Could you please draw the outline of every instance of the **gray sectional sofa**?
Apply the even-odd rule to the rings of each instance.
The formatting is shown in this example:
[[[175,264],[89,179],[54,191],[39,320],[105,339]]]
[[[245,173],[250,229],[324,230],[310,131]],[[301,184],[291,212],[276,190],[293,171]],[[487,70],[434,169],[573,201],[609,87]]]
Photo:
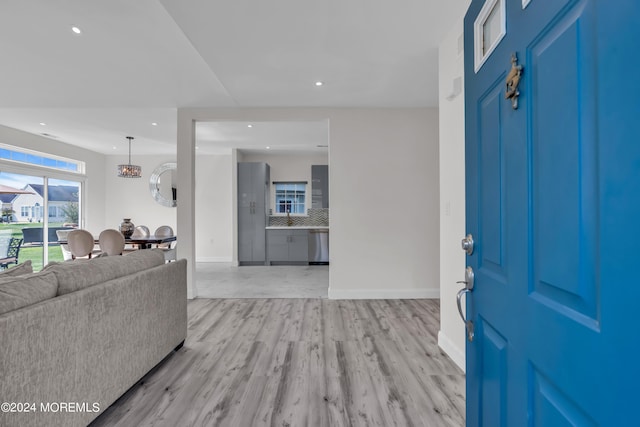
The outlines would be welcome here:
[[[186,338],[187,314],[186,260],[166,264],[161,250],[140,250],[127,255],[71,261],[48,266],[40,272],[21,276],[0,275],[0,405],[0,426],[86,426],[175,349],[179,349]]]

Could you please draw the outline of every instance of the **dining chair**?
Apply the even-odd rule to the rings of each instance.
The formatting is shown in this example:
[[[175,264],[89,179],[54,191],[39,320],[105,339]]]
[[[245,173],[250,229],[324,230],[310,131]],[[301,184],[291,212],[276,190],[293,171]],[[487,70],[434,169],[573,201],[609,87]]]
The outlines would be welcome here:
[[[176,246],[175,248],[176,241],[172,242],[159,244],[156,247],[163,250],[165,258],[167,262],[176,260]],[[169,225],[164,225],[157,228],[154,233],[154,236],[159,237],[169,237],[174,236],[173,230]]]
[[[94,253],[99,253],[99,251],[94,251],[94,237],[89,231],[82,229],[71,230],[67,236],[68,246],[73,260],[80,257],[86,257],[91,258]]]
[[[155,230],[154,235],[158,237],[169,237],[174,235],[173,228],[167,225],[164,225],[159,227]]]
[[[68,244],[60,244],[60,246],[64,261],[70,260],[72,259],[72,255],[69,249],[69,248]],[[67,230],[58,230],[57,229],[56,234],[58,241],[68,241],[68,234],[73,230],[69,229]]]
[[[135,227],[134,231],[131,237],[134,238],[145,237],[149,237],[150,233],[150,231],[148,227],[144,225],[140,225]]]
[[[105,229],[100,233],[99,238],[99,244],[101,251],[109,256],[122,255],[125,247],[125,239],[121,232],[117,230],[113,229]]]
[[[144,225],[139,225],[134,228],[133,234],[132,232],[131,238],[142,238],[149,237],[150,231],[148,227]],[[139,249],[138,245],[126,243],[125,246],[124,252],[127,253],[135,251]]]
[[[23,242],[23,238],[14,238],[10,238],[6,253],[6,256],[0,259],[0,270],[7,269],[9,264],[18,264],[18,258],[20,249]]]

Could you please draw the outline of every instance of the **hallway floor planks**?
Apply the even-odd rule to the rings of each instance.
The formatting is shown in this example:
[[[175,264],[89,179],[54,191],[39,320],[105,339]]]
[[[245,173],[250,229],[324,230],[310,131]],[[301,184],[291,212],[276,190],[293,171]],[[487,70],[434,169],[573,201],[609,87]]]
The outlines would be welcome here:
[[[439,304],[438,300],[334,300],[312,299],[196,299],[189,301],[188,337],[183,348],[155,369],[96,420],[91,426],[331,426],[464,426],[464,373],[438,348]]]

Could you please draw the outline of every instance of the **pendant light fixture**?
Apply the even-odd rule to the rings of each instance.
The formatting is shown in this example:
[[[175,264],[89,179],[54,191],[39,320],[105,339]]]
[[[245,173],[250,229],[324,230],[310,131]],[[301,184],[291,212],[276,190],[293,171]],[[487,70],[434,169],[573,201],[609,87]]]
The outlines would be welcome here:
[[[129,140],[129,157],[128,164],[122,164],[118,165],[118,176],[125,178],[142,178],[141,170],[141,166],[131,164],[131,141],[135,138],[130,136],[125,137]]]

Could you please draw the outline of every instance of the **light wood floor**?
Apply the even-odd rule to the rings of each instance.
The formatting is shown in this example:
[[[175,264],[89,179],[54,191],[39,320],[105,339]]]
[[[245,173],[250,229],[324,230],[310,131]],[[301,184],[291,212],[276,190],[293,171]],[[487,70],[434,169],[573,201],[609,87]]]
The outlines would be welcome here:
[[[91,426],[292,426],[456,426],[464,426],[464,375],[438,347],[436,335],[439,327],[439,304],[437,300],[332,300],[310,299],[197,299],[189,302],[189,329],[186,345],[148,375],[97,419]]]

